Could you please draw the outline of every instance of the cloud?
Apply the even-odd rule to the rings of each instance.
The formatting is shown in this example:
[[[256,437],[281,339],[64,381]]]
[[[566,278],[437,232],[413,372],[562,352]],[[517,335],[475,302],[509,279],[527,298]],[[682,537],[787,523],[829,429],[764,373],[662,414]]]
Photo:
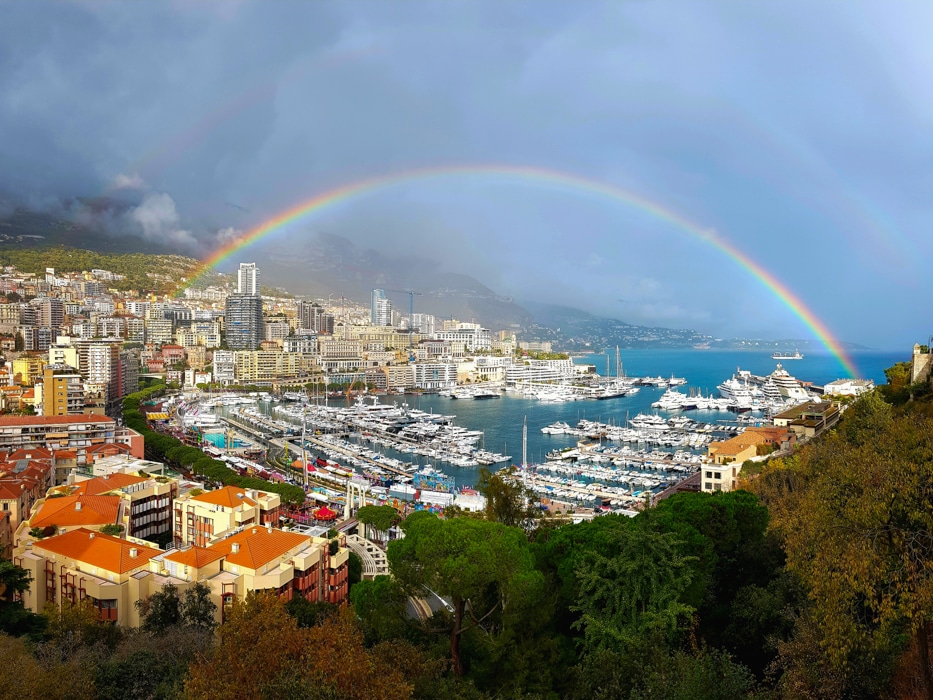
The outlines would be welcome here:
[[[215,247],[223,247],[238,240],[243,234],[242,230],[232,227],[227,227],[218,231],[215,237]]]
[[[188,251],[196,250],[201,246],[191,232],[179,227],[179,217],[174,200],[167,193],[152,193],[145,196],[141,204],[133,209],[126,215],[126,219],[137,224],[144,238],[149,240],[177,245]]]
[[[130,175],[121,173],[116,176],[111,184],[110,189],[115,190],[127,189],[136,190],[144,190],[149,188],[143,179],[137,172]]]

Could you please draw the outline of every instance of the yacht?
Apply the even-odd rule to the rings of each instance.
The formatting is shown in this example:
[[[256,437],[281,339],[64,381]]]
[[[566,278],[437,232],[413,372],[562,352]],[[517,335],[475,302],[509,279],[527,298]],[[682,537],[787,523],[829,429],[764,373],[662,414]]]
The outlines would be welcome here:
[[[793,353],[781,351],[777,351],[772,354],[772,359],[779,360],[801,360],[804,356],[796,348]]]
[[[803,402],[808,401],[811,397],[805,388],[778,363],[775,370],[768,376],[768,380],[775,385],[784,399],[799,402]]]
[[[739,369],[731,378],[726,380],[716,387],[722,397],[726,399],[735,399],[737,395],[747,395],[748,387],[748,380],[750,376],[750,372]]]

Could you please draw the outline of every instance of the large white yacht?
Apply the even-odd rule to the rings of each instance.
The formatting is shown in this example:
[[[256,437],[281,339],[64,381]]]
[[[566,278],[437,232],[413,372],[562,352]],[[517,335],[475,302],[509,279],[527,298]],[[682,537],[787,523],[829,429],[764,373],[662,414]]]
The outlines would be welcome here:
[[[772,382],[777,388],[784,399],[800,402],[808,401],[811,397],[805,388],[792,376],[783,368],[782,364],[778,363],[775,370],[768,377],[768,381]]]
[[[735,399],[739,397],[743,398],[749,396],[749,385],[748,381],[751,375],[749,371],[745,370],[737,369],[737,371],[731,378],[726,380],[716,387],[722,397],[728,399]]]

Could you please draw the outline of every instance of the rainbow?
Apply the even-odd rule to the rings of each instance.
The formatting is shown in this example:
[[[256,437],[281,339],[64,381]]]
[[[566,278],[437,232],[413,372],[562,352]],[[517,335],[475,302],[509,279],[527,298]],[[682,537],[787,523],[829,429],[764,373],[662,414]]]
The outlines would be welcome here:
[[[318,194],[284,211],[246,232],[217,250],[205,259],[188,281],[188,285],[213,268],[252,244],[302,218],[348,201],[398,185],[415,181],[450,177],[479,176],[514,180],[565,189],[631,206],[711,245],[729,257],[767,288],[799,319],[838,361],[851,378],[859,374],[850,356],[828,328],[794,293],[773,275],[733,245],[710,230],[643,196],[613,185],[572,174],[539,167],[492,164],[431,167],[406,170],[349,183]]]

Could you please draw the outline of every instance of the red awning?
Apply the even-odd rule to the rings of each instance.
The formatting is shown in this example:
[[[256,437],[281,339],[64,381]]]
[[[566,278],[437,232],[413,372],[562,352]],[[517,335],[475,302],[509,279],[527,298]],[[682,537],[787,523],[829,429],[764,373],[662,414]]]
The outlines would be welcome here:
[[[337,519],[337,513],[325,506],[322,507],[317,509],[312,513],[313,517],[317,520],[323,520],[327,521]]]

